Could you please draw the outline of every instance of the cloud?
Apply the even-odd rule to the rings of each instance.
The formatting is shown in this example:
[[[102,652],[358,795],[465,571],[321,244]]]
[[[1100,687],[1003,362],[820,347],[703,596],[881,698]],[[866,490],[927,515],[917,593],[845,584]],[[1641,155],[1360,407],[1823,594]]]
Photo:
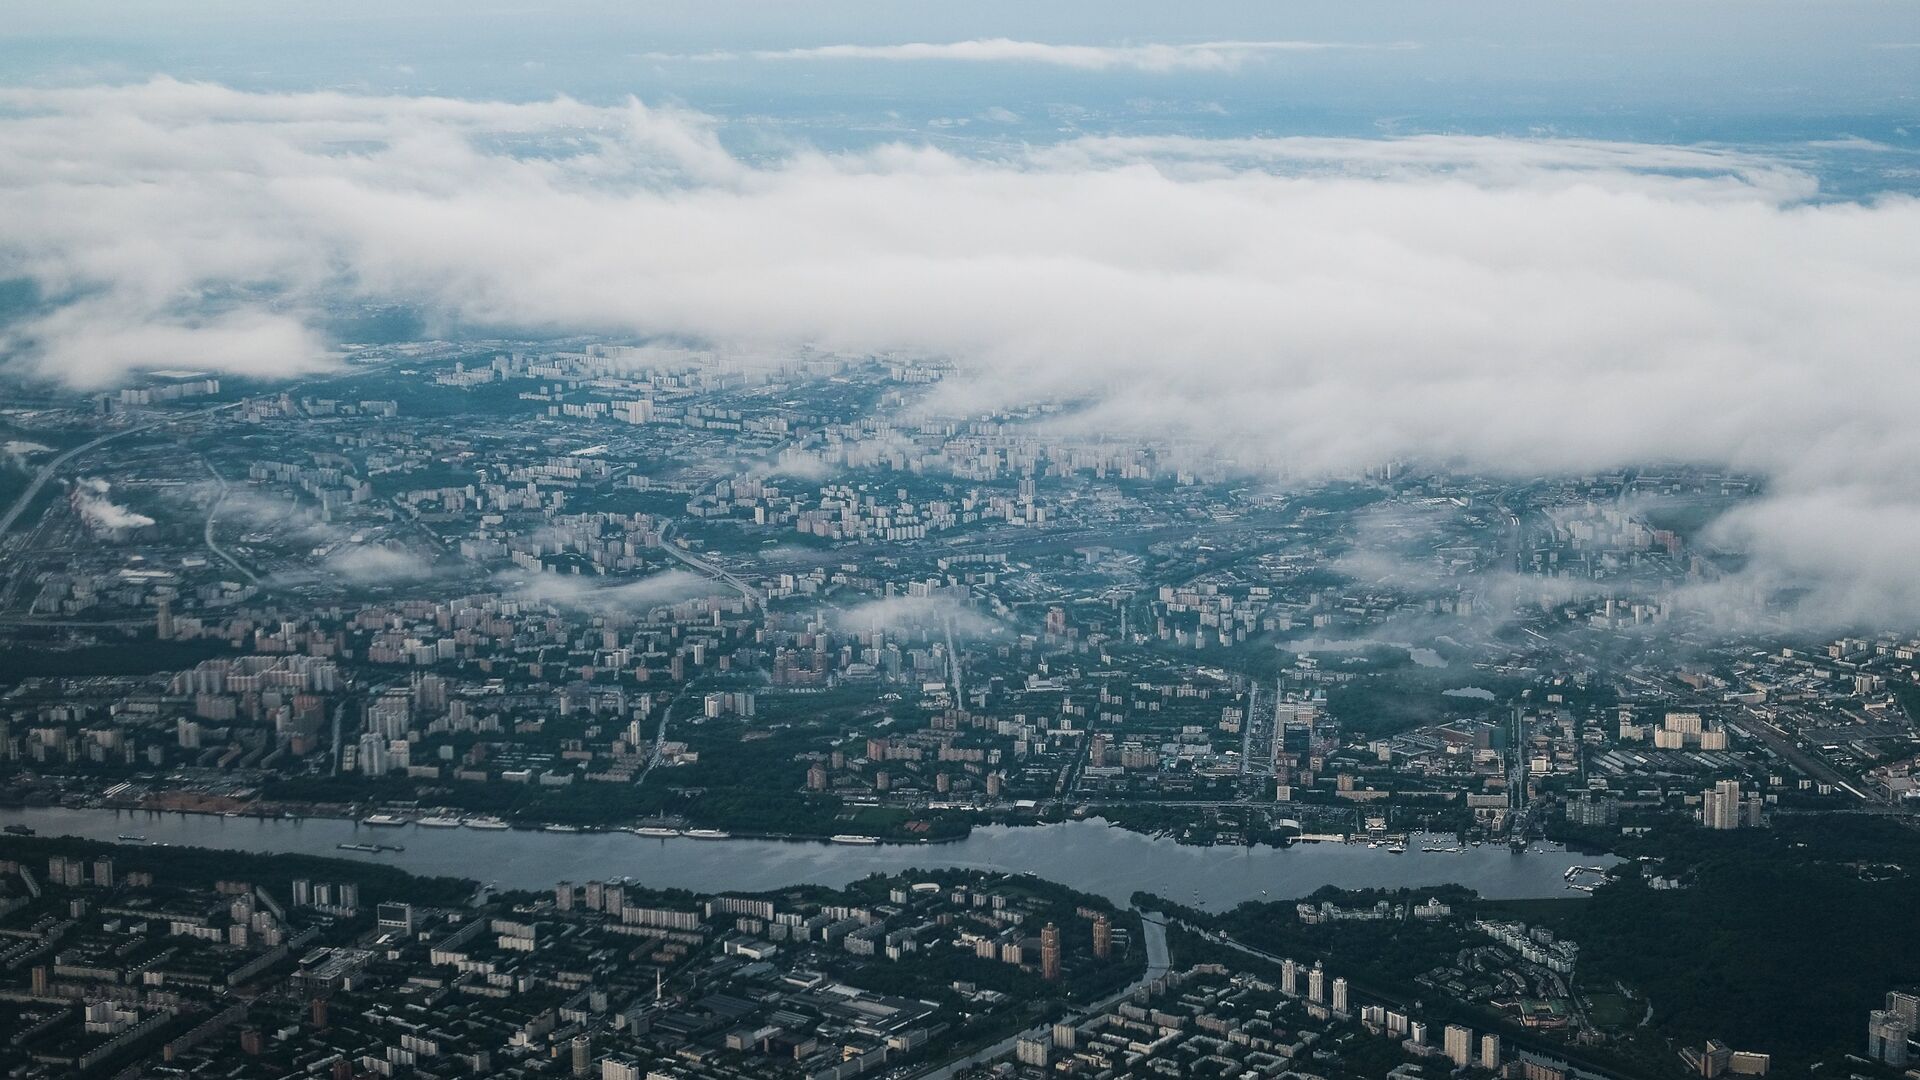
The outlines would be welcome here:
[[[132,511],[111,501],[107,496],[110,490],[108,482],[95,478],[82,478],[75,483],[71,495],[72,505],[89,528],[101,531],[114,532],[153,526],[156,522],[152,517]]]
[[[430,576],[433,571],[427,560],[414,553],[375,545],[352,545],[337,550],[326,559],[324,566],[326,574],[356,584],[374,584],[417,580]]]
[[[10,440],[0,445],[0,457],[4,457],[11,464],[25,467],[28,458],[34,455],[52,452],[52,448],[35,442],[24,440]]]
[[[885,631],[892,633],[923,632],[937,636],[950,626],[957,639],[985,636],[1000,630],[999,625],[982,613],[950,596],[941,595],[926,597],[895,596],[859,604],[838,613],[836,623],[844,630],[850,632]]]
[[[578,609],[606,612],[635,612],[705,596],[734,594],[727,587],[691,571],[671,569],[637,579],[622,579],[610,584],[605,578],[547,574],[536,575],[517,587],[518,595],[530,600]]]
[[[1920,392],[1920,329],[1907,310],[1920,290],[1920,203],[1900,195],[1834,200],[1797,163],[1716,147],[1444,136],[1380,139],[1093,138],[975,157],[914,145],[747,160],[727,153],[712,119],[639,105],[253,93],[160,80],[133,86],[0,90],[0,197],[9,206],[0,273],[30,277],[60,303],[0,344],[28,369],[97,386],[135,360],[277,374],[316,362],[313,314],[336,302],[403,302],[448,321],[706,342],[745,355],[779,355],[807,342],[826,352],[942,357],[953,369],[925,406],[959,416],[1043,399],[1065,403],[1061,430],[1176,438],[1229,455],[1242,469],[1308,476],[1404,458],[1506,473],[1585,472],[1660,459],[1762,473],[1769,493],[1723,535],[1753,552],[1742,582],[1796,582],[1823,620],[1920,612],[1920,582],[1883,549],[1920,508],[1908,471],[1920,448],[1910,404]],[[1867,535],[1795,520],[1830,507]]]
[[[723,62],[745,59],[761,61],[821,61],[844,60],[901,62],[924,61],[1043,64],[1087,71],[1127,70],[1154,73],[1235,70],[1249,61],[1282,53],[1339,50],[1394,50],[1418,48],[1414,43],[1360,43],[1284,40],[1222,41],[1177,44],[1101,45],[1057,44],[993,37],[937,44],[924,42],[876,45],[839,44],[775,50],[719,51],[692,54],[646,53],[644,60]]]

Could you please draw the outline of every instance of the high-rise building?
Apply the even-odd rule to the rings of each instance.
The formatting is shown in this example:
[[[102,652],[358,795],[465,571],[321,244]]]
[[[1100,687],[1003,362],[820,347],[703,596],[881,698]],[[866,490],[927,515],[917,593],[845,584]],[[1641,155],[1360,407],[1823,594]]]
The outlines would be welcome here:
[[[1307,997],[1309,1001],[1318,1004],[1325,1003],[1325,973],[1322,964],[1318,960],[1308,974],[1308,988]]]
[[[555,908],[560,911],[570,911],[574,908],[575,892],[575,886],[569,881],[563,881],[556,884],[555,889]]]
[[[1708,1040],[1698,1059],[1700,1076],[1710,1078],[1719,1077],[1727,1072],[1733,1053],[1732,1048],[1717,1040]]]
[[[391,770],[391,756],[389,750],[389,740],[374,732],[364,733],[359,741],[356,759],[360,773],[369,778],[376,778],[384,776]]]
[[[1500,1067],[1502,1052],[1500,1035],[1493,1033],[1482,1034],[1480,1041],[1480,1067],[1492,1071],[1497,1071]]]
[[[1913,1031],[1912,1026],[1898,1013],[1887,1010],[1874,1010],[1869,1014],[1868,1033],[1868,1055],[1896,1067],[1905,1067],[1909,1061],[1908,1043]]]
[[[1298,997],[1298,977],[1299,967],[1294,960],[1288,958],[1281,961],[1281,992],[1288,997]]]
[[[1470,1029],[1456,1024],[1450,1024],[1445,1027],[1443,1035],[1443,1050],[1447,1058],[1458,1068],[1466,1068],[1472,1062],[1472,1033]]]
[[[1702,795],[1702,823],[1706,828],[1716,830],[1730,830],[1739,828],[1742,824],[1741,813],[1740,784],[1735,780],[1722,780]]]
[[[1070,1023],[1060,1022],[1053,1025],[1051,1031],[1052,1044],[1055,1048],[1070,1051],[1076,1048],[1077,1042],[1077,1029]]]
[[[592,1051],[590,1037],[583,1033],[575,1036],[571,1041],[571,1063],[573,1076],[580,1077],[588,1075],[592,1062]]]
[[[1061,944],[1059,928],[1054,924],[1049,922],[1043,929],[1041,935],[1041,973],[1043,978],[1050,981],[1059,979],[1061,972]]]
[[[1105,960],[1111,956],[1111,923],[1107,915],[1102,913],[1095,916],[1092,926],[1092,949],[1094,957]]]
[[[1349,1011],[1348,984],[1344,977],[1336,977],[1332,984],[1332,996],[1331,1009],[1335,1014],[1345,1016]]]

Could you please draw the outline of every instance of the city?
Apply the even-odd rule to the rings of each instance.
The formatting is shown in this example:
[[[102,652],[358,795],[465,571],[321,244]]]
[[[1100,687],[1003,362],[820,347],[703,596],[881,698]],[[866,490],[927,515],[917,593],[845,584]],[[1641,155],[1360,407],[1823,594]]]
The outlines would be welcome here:
[[[1911,294],[1920,287],[1911,118],[1913,9],[1875,0],[1817,27],[1772,0],[1736,35],[1710,11],[1676,13],[1670,54],[1622,22],[1485,0],[1400,25],[1367,5],[1271,13],[1208,2],[1177,35],[1145,4],[1047,12],[723,3],[706,12],[377,9],[355,0],[338,19],[171,1],[108,33],[75,21],[122,8],[87,0],[0,31],[0,188],[21,210],[0,254],[0,1075],[58,1077],[1038,1080],[1209,1076],[1353,1080],[1659,1080],[1689,1076],[1920,1078],[1920,579],[1914,572]],[[1761,88],[1733,104],[1694,64]]]

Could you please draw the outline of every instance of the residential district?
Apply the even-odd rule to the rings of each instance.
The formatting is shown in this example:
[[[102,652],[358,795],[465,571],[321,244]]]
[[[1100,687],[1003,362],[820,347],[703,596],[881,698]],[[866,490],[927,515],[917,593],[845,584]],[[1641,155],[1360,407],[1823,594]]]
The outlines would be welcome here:
[[[604,1076],[896,1074],[945,1067],[1097,1075],[1429,1075],[1474,1068],[1534,1077],[1752,1074],[1781,1066],[1888,1076],[1908,1067],[1916,973],[1889,964],[1895,945],[1827,947],[1803,1028],[1725,1006],[1714,988],[1758,977],[1727,955],[1702,956],[1699,982],[1667,987],[1619,957],[1731,893],[1909,910],[1920,764],[1920,640],[1864,626],[1841,636],[1802,630],[1790,595],[1751,584],[1714,522],[1759,490],[1753,477],[1659,462],[1619,473],[1511,479],[1394,460],[1344,475],[1075,423],[1072,401],[972,416],[940,412],[938,362],[806,352],[776,361],[655,344],[430,341],[365,347],[329,374],[277,385],[172,371],[87,397],[39,390],[0,409],[0,801],[15,809],[293,821],[338,817],[389,830],[337,853],[367,863],[458,828],[920,845],[924,875],[752,896],[662,894],[645,879],[433,900],[275,869],[197,881],[126,863],[159,850],[128,825],[124,852],[10,864],[4,916],[11,1072],[358,1076],[587,1070]],[[1247,939],[1176,887],[1145,908],[939,870],[941,845],[985,826],[1032,826],[1099,820],[1179,845],[1343,844],[1377,858],[1566,844],[1595,857],[1555,887],[1558,930],[1473,895],[1428,920],[1428,895],[1253,905],[1298,955]],[[1358,935],[1446,937],[1416,971],[1384,971]],[[1150,964],[1140,911],[1164,911],[1176,959]],[[1774,934],[1769,948],[1816,948],[1816,935]]]

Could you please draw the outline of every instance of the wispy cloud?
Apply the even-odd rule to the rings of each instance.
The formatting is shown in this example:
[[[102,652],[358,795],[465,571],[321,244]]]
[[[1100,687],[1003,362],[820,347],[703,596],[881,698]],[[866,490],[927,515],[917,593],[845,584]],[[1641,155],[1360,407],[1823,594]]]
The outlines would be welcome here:
[[[848,632],[879,631],[897,634],[919,632],[934,636],[942,635],[950,628],[956,637],[974,638],[988,635],[1001,628],[993,620],[973,608],[947,596],[919,597],[894,596],[857,605],[839,613],[835,623]]]
[[[1419,48],[1414,42],[1368,43],[1290,40],[1235,40],[1192,43],[1158,43],[1107,45],[1059,44],[1004,38],[991,38],[942,43],[921,42],[877,45],[839,44],[775,50],[719,51],[686,54],[644,53],[644,59],[719,62],[742,60],[771,61],[927,61],[1042,64],[1091,71],[1128,70],[1155,73],[1234,70],[1253,60],[1278,54],[1338,50],[1399,50]]]
[[[611,581],[602,578],[547,574],[536,575],[518,587],[518,595],[533,601],[582,610],[606,612],[634,612],[704,596],[731,594],[726,587],[690,571],[671,569],[640,578]]]
[[[83,478],[76,483],[72,493],[73,505],[88,527],[98,530],[116,532],[152,526],[157,522],[152,517],[132,511],[111,501],[108,496],[110,489],[109,482],[95,478]]]
[[[432,575],[432,567],[425,558],[412,552],[371,544],[356,544],[340,548],[328,557],[324,565],[329,575],[358,584],[373,584],[422,580]]]

